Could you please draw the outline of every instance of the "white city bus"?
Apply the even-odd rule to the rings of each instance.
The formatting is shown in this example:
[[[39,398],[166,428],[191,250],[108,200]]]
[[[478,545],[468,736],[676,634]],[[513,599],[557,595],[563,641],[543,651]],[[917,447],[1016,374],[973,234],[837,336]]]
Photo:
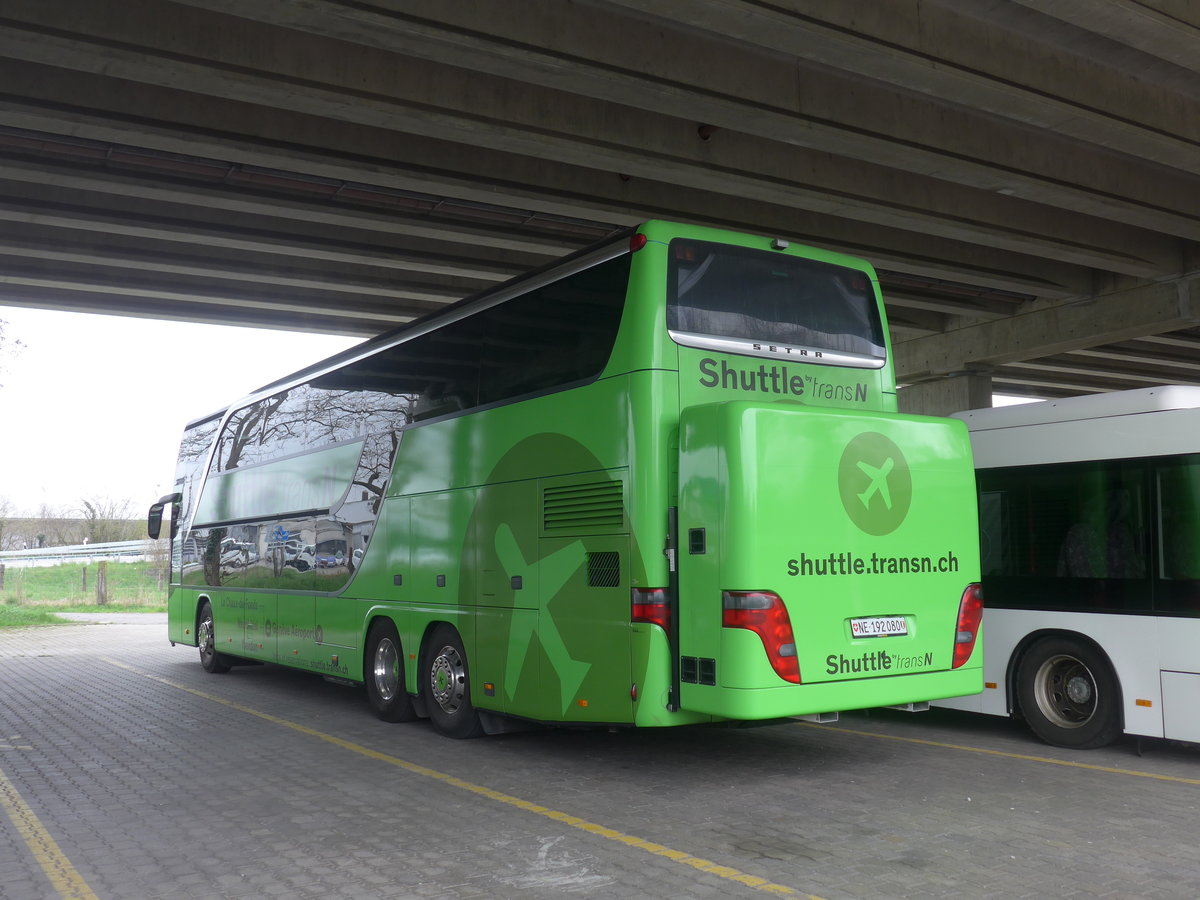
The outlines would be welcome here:
[[[1169,386],[959,413],[970,431],[977,469],[985,611],[983,693],[938,703],[952,708],[1023,717],[1035,734],[1052,745],[1077,748],[1100,747],[1125,734],[1200,742],[1200,388]]]

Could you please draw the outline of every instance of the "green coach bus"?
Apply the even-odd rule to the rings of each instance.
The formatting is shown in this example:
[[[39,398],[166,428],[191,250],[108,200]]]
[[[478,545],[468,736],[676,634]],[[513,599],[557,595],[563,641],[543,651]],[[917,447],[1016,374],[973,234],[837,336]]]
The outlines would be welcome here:
[[[862,260],[769,238],[653,221],[313,365],[187,427],[180,448],[175,492],[150,508],[151,534],[169,517],[172,546],[168,638],[198,648],[204,669],[221,673],[238,664],[269,661],[364,685],[371,708],[388,722],[427,716],[441,733],[464,738],[532,722],[641,727],[818,715],[856,708],[914,704],[981,691],[976,499],[968,437],[960,421],[898,414],[884,312],[874,270]]]

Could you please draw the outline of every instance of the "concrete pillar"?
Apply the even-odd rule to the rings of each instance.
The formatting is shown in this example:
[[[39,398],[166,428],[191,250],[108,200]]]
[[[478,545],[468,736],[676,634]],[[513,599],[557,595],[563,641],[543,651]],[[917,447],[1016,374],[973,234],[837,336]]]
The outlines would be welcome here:
[[[992,407],[992,380],[989,374],[964,373],[900,388],[898,392],[898,405],[901,413],[939,416],[968,409]]]

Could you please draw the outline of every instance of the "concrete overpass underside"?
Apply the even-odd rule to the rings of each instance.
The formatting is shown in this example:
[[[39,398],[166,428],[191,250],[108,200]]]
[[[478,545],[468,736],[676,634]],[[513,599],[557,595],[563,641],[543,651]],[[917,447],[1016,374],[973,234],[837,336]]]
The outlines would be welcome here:
[[[0,7],[0,303],[361,335],[374,334],[648,217],[666,217],[778,235],[867,257],[882,272],[901,381],[913,385],[913,406],[962,407],[996,391],[1050,397],[1200,379],[1200,6],[1188,0],[887,0],[848,4],[813,0],[497,0],[449,4],[430,0],[6,0]]]

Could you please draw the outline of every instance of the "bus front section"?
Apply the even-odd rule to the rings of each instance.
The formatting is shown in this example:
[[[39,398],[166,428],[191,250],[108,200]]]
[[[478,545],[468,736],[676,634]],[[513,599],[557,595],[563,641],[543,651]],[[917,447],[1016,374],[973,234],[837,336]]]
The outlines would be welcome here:
[[[954,420],[895,413],[895,389],[875,276],[867,263],[778,241],[741,246],[677,237],[668,243],[668,326],[679,357],[677,692],[679,710],[731,719],[758,720],[880,706],[908,705],[981,690],[979,559],[974,478],[966,429]]]

